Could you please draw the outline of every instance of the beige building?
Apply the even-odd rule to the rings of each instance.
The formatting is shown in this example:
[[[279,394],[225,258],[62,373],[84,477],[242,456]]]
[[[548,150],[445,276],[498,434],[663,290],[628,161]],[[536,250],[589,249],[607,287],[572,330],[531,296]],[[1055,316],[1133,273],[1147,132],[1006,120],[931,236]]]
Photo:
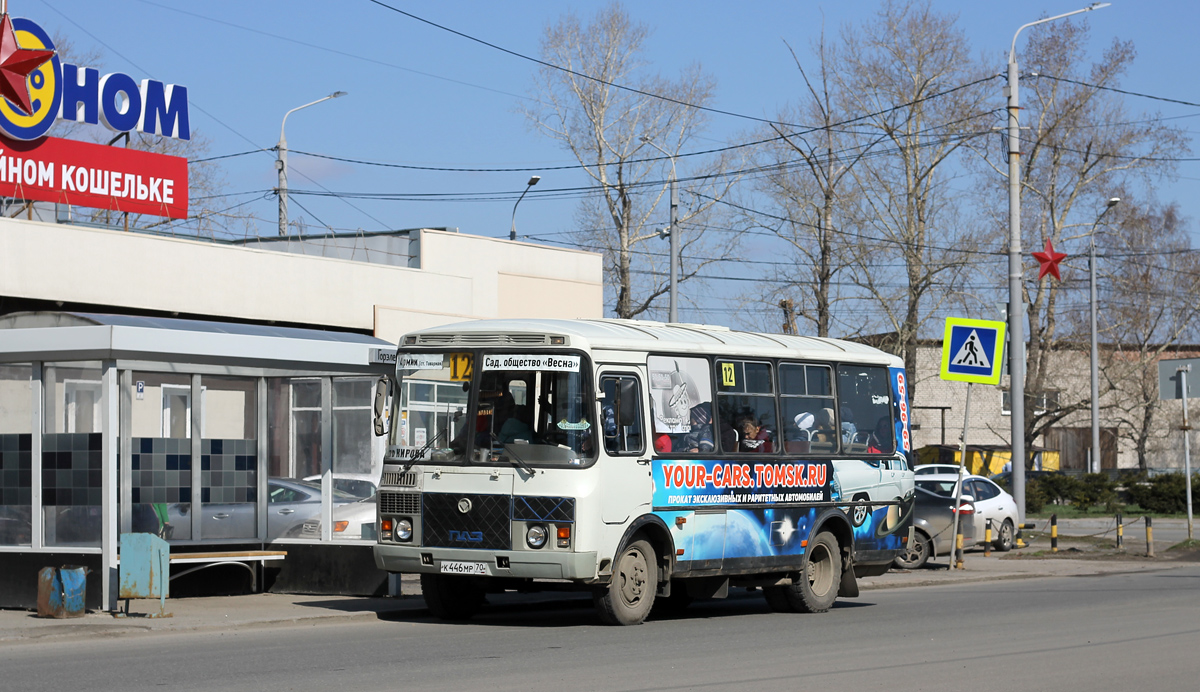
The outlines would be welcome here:
[[[394,342],[406,331],[468,319],[518,317],[601,317],[603,312],[602,262],[599,254],[462,234],[444,230],[422,229],[330,239],[272,239],[233,244],[0,217],[0,314],[33,309],[65,309],[284,324],[359,332]]]

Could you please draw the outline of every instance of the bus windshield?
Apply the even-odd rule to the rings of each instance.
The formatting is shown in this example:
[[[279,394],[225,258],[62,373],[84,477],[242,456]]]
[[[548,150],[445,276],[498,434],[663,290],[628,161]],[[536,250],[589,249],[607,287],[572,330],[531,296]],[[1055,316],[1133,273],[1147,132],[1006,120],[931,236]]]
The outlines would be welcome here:
[[[586,466],[595,458],[596,436],[595,406],[584,356],[571,354],[457,353],[401,353],[398,357],[399,394],[390,434],[388,457],[413,462],[423,461],[483,464],[510,463],[519,466]]]
[[[462,441],[467,431],[467,409],[471,375],[469,363],[473,361],[473,353],[401,353],[398,357],[398,377],[399,395],[389,439],[388,457],[413,462],[424,459],[449,462],[462,461],[466,458]]]
[[[536,354],[483,353],[478,381],[478,402],[474,459],[482,464],[504,459],[515,464],[584,466],[594,458],[597,438],[594,401],[586,371],[585,359],[578,355],[540,353]]]

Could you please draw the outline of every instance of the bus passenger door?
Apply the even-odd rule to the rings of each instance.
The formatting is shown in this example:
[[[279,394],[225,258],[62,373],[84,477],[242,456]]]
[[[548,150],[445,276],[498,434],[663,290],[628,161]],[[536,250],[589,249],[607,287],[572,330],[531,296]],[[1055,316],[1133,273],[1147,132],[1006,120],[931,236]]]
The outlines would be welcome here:
[[[646,433],[646,419],[642,396],[644,372],[639,369],[624,369],[604,368],[600,371],[598,435],[601,441],[601,454],[598,462],[599,484],[597,491],[600,495],[602,520],[608,524],[622,524],[651,508],[652,478],[651,454]]]

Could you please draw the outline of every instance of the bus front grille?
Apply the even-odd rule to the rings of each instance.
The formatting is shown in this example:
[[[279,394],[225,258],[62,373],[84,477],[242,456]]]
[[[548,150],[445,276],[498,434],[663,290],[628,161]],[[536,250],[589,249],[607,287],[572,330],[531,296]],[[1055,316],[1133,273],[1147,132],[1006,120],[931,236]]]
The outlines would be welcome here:
[[[510,515],[511,499],[509,495],[496,495],[449,493],[425,493],[422,497],[422,545],[429,547],[444,547],[507,550],[511,548],[511,526]]]
[[[378,494],[380,514],[418,514],[420,510],[420,494],[416,493],[381,490]]]

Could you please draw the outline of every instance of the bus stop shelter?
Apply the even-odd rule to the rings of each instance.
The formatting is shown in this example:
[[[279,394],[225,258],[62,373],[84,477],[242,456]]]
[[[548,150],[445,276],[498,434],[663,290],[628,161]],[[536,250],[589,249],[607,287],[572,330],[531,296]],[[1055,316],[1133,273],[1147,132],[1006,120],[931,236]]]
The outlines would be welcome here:
[[[0,606],[29,607],[36,600],[36,574],[41,567],[71,563],[91,566],[87,605],[116,610],[119,535],[132,532],[156,533],[169,541],[173,552],[237,546],[261,547],[280,535],[290,515],[266,509],[288,491],[285,483],[320,475],[320,500],[309,509],[322,519],[322,540],[330,540],[334,472],[378,476],[382,443],[371,430],[374,379],[394,368],[395,345],[367,335],[286,327],[139,316],[34,311],[0,316],[0,576]]]

